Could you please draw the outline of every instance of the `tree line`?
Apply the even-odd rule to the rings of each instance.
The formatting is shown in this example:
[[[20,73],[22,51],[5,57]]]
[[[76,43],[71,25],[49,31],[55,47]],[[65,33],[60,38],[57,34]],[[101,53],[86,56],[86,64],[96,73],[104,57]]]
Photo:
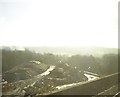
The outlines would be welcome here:
[[[21,51],[19,50],[12,50],[9,48],[6,49],[2,49],[2,71],[3,73],[13,68],[13,67],[18,66],[24,63],[26,63],[32,60],[36,60],[41,62],[42,63],[54,65],[58,66],[61,65],[61,66],[67,63],[70,66],[74,68],[78,68],[76,69],[83,71],[88,71],[96,73],[100,75],[104,75],[111,74],[117,72],[118,72],[118,61],[119,61],[118,59],[120,55],[118,54],[105,54],[101,57],[97,57],[90,55],[78,55],[80,54],[71,56],[70,57],[66,55],[57,55],[49,53],[44,53],[44,54],[33,52],[35,51],[31,51],[27,49]]]

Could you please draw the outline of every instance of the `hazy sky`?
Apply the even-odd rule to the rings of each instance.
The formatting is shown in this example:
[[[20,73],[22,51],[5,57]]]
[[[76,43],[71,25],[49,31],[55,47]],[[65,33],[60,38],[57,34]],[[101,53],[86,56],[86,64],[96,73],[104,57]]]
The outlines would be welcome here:
[[[92,46],[113,47],[118,47],[118,0],[0,0],[0,41],[1,41],[0,45],[4,45],[8,46],[12,45],[17,46]]]

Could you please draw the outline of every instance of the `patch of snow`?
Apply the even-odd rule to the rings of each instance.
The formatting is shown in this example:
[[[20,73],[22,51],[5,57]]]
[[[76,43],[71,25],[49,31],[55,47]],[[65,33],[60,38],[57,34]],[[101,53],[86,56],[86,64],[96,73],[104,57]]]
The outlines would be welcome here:
[[[88,74],[84,74],[88,79],[88,81],[94,80],[99,78],[99,77],[92,75]]]
[[[35,82],[30,85],[33,86],[34,86],[36,82]]]
[[[58,89],[63,89],[67,87],[75,86],[84,82],[79,82],[77,83],[67,84],[55,87]]]
[[[66,66],[69,66],[68,63],[65,63]]]
[[[43,76],[47,75],[51,72],[50,71],[54,70],[55,66],[51,66],[49,67],[51,68],[47,69],[48,70],[41,74],[41,76]]]
[[[41,62],[33,60],[31,61],[29,61],[37,64],[38,64],[42,63]]]

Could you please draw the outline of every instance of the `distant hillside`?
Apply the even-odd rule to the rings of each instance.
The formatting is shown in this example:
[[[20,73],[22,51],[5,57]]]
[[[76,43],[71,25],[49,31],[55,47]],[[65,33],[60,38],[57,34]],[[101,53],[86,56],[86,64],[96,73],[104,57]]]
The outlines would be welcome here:
[[[24,80],[30,78],[43,72],[47,70],[49,66],[50,65],[43,64],[45,63],[41,63],[38,61],[30,61],[30,62],[22,64],[18,66],[13,67],[13,68],[8,71],[7,70],[4,74],[3,72],[3,78],[6,80],[11,82],[12,81]]]
[[[77,54],[84,55],[91,55],[100,57],[104,54],[113,53],[113,54],[117,54],[118,53],[118,49],[116,48],[110,48],[96,47],[30,47],[28,48],[27,46],[28,49],[39,53],[49,53],[58,54],[65,55],[63,54],[67,55],[71,55],[69,56]]]

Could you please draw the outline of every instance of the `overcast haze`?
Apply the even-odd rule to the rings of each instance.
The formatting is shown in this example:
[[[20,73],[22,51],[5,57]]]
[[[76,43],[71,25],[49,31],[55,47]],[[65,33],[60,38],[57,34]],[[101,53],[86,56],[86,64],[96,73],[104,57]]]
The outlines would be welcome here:
[[[13,45],[18,46],[95,46],[108,47],[117,48],[118,46],[118,0],[0,0],[0,33],[1,45],[9,46]]]

